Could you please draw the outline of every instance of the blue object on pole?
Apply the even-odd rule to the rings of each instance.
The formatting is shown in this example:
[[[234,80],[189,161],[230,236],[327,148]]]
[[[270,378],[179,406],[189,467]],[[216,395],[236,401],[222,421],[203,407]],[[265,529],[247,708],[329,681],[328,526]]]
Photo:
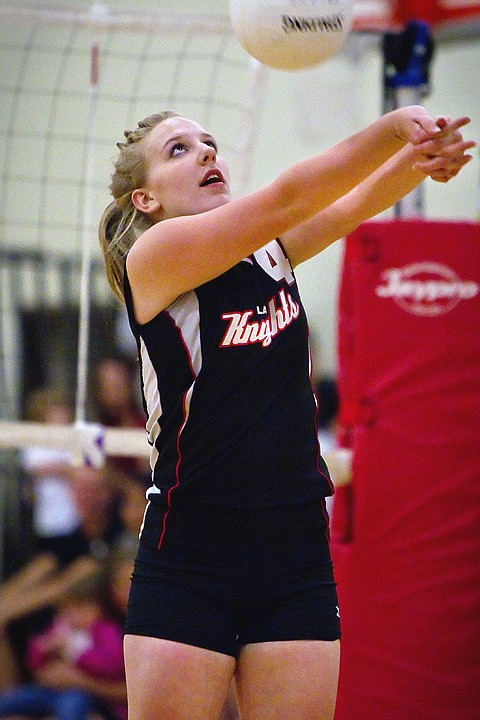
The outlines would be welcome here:
[[[408,87],[423,89],[424,94],[428,94],[430,62],[433,56],[434,46],[428,23],[418,20],[412,20],[407,25],[404,31],[400,33],[386,33],[383,38],[384,70],[384,81],[386,89],[391,90]]]
[[[384,113],[407,104],[417,104],[430,93],[429,72],[434,50],[434,45],[430,32],[429,26],[425,21],[411,20],[402,32],[388,32],[383,35],[382,44],[383,53],[384,91],[383,103]],[[395,205],[395,217],[400,218],[422,216],[424,212],[423,187],[421,183],[410,193]]]

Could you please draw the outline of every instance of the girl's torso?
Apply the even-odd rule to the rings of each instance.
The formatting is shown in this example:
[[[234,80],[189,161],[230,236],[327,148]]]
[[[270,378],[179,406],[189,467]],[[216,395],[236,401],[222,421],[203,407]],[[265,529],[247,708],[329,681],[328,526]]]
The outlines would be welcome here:
[[[307,321],[290,265],[279,242],[273,241],[221,276],[179,297],[170,307],[142,326],[135,322],[129,282],[125,276],[125,297],[131,326],[138,343],[151,454],[153,486],[148,493],[150,503],[165,509],[175,505],[203,505],[228,509],[287,505],[330,495],[332,490],[325,465],[319,453],[315,420],[316,401],[311,387]]]

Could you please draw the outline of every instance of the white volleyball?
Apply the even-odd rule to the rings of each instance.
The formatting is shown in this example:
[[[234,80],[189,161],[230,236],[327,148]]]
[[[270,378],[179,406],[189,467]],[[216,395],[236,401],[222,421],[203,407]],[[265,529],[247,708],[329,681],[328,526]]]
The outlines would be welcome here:
[[[352,26],[352,0],[230,0],[230,14],[233,30],[240,43],[249,54],[265,65],[282,70],[298,70],[317,65],[325,61],[340,50]]]

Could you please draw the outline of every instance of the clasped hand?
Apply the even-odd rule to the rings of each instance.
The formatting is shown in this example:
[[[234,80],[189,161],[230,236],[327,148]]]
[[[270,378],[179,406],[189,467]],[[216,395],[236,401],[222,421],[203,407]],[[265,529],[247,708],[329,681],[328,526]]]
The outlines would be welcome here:
[[[455,119],[443,117],[432,118],[422,106],[409,106],[395,111],[395,131],[398,137],[410,143],[414,150],[415,158],[413,164],[413,169],[418,170],[438,182],[447,182],[458,174],[461,168],[471,160],[473,156],[466,154],[467,150],[476,147],[476,142],[469,140],[464,140],[460,128],[470,123],[470,118],[465,116]]]
[[[471,122],[469,117],[463,117],[453,120],[439,116],[435,121],[440,130],[436,137],[427,139],[413,146],[418,157],[412,167],[430,177],[435,181],[445,183],[457,175],[461,168],[473,159],[471,154],[465,154],[467,150],[476,147],[477,143],[471,140],[464,140],[460,128]]]

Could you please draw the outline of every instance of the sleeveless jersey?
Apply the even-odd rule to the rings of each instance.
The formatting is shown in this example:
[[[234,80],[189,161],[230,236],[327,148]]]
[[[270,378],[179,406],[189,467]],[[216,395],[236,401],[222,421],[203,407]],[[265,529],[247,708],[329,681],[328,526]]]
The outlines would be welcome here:
[[[291,267],[280,243],[276,239],[220,276],[184,294],[147,323],[139,325],[134,318],[131,290],[125,270],[125,299],[131,328],[136,338],[140,360],[148,437],[151,447],[152,487],[147,493],[149,502],[166,509],[181,505],[201,505],[227,509],[286,505],[331,495],[332,486],[318,446],[316,423],[317,406],[310,379],[310,359],[307,322]]]

